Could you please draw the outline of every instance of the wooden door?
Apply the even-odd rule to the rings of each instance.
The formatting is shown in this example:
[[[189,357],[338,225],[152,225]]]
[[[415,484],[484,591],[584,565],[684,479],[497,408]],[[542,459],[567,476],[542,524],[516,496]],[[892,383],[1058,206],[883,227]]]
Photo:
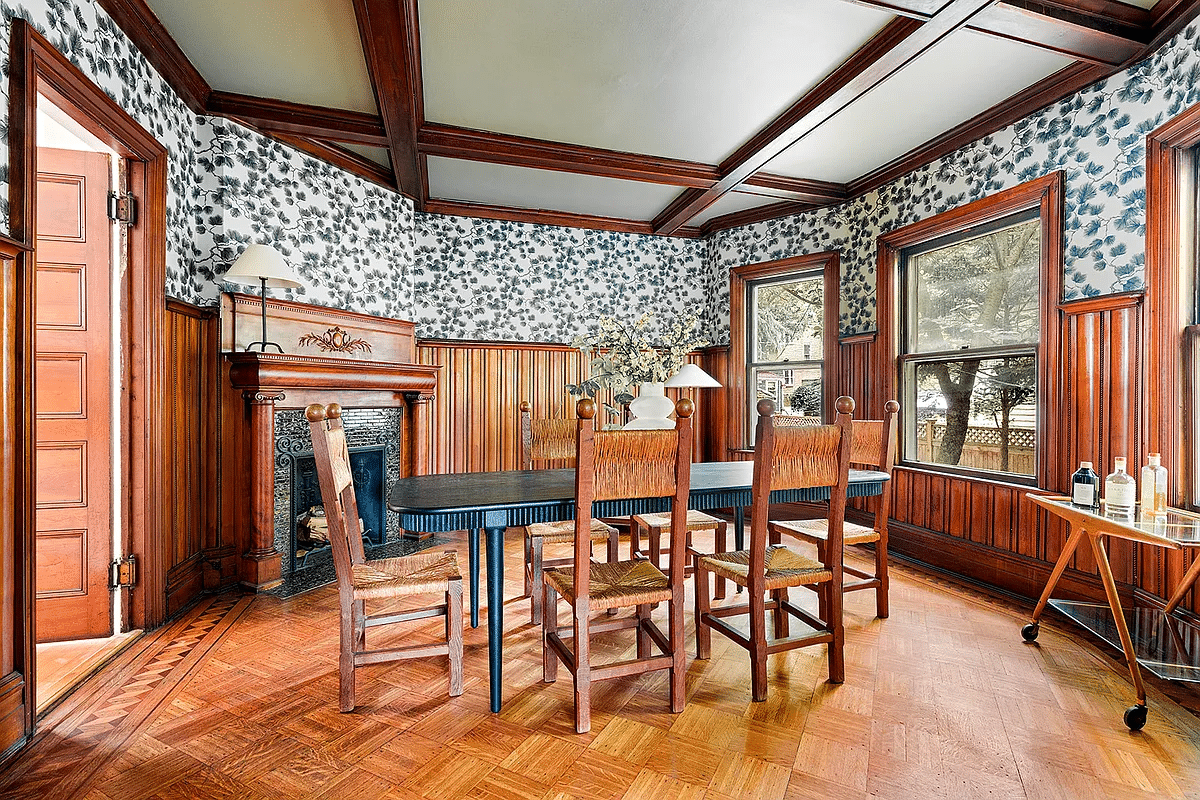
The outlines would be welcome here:
[[[103,637],[113,633],[108,567],[112,557],[112,398],[111,229],[106,209],[110,178],[107,154],[38,148],[36,264],[36,562],[36,633],[38,642]]]

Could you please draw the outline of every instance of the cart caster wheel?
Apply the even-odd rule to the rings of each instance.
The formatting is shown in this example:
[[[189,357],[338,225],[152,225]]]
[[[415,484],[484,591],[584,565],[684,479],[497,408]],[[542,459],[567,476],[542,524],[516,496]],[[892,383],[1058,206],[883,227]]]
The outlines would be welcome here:
[[[1124,721],[1127,727],[1132,731],[1139,731],[1146,725],[1148,710],[1146,705],[1135,705],[1128,708],[1124,713]]]
[[[1026,642],[1032,642],[1037,639],[1039,632],[1039,624],[1035,622],[1026,624],[1021,630],[1021,635]]]

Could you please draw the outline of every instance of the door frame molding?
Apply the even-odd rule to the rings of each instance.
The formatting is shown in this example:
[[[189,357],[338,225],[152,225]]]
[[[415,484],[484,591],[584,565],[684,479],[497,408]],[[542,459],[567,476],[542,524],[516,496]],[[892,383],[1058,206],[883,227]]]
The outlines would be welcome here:
[[[16,258],[16,303],[11,312],[16,341],[16,379],[2,390],[16,393],[15,456],[11,470],[15,529],[15,633],[26,682],[26,736],[32,733],[36,712],[34,698],[34,540],[35,522],[34,337],[33,298],[36,261],[33,249],[36,226],[36,101],[40,91],[128,162],[129,190],[138,198],[140,222],[128,232],[128,264],[124,293],[129,438],[123,458],[130,467],[120,489],[126,489],[124,546],[140,557],[140,585],[130,593],[130,625],[147,629],[160,625],[166,618],[164,471],[162,358],[161,351],[165,296],[167,149],[25,21],[13,19],[10,47],[9,167],[10,171],[10,236],[25,249]]]

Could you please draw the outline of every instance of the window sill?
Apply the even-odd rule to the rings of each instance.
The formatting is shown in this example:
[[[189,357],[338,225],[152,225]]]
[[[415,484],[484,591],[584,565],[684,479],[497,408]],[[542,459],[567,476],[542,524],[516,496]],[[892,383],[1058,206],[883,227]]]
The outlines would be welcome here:
[[[940,476],[970,482],[1004,486],[1019,489],[1037,489],[1043,484],[1036,476],[1030,476],[1026,478],[1000,473],[991,473],[979,471],[938,468],[918,462],[896,462],[894,469],[927,475]]]

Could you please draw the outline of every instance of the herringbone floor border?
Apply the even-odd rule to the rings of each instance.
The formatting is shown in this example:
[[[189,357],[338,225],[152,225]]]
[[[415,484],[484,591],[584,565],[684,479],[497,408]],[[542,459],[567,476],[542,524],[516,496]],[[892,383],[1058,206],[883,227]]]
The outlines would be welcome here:
[[[91,681],[105,683],[100,687],[89,687],[92,696],[84,702],[66,703],[61,714],[52,715],[39,723],[42,732],[29,753],[10,768],[0,784],[0,796],[13,800],[82,797],[88,784],[122,745],[130,739],[181,684],[249,605],[252,599],[231,593],[207,599],[155,637],[145,646],[130,653],[129,663],[113,665]]]

